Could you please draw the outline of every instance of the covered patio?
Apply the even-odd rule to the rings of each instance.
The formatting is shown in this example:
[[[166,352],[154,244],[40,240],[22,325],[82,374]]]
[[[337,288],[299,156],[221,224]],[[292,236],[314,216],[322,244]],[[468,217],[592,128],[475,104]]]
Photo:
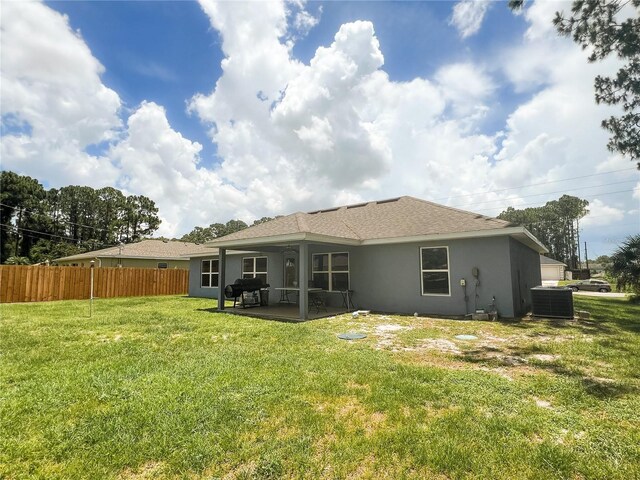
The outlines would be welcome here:
[[[232,308],[235,314],[292,321],[301,321],[338,315],[356,309],[350,297],[352,293],[349,272],[349,251],[357,242],[329,237],[312,238],[307,233],[295,235],[278,235],[273,237],[214,241],[210,243],[218,247],[219,271],[218,310],[225,310],[225,302],[224,287],[235,280],[235,273],[227,274],[229,266],[227,250],[247,252],[247,257],[241,258],[242,269],[240,278],[262,277],[264,282],[269,284],[269,304],[246,308]],[[257,256],[252,260],[249,254]],[[318,298],[323,299],[318,306]]]
[[[304,320],[300,318],[299,306],[294,304],[271,304],[273,305],[248,308],[237,307],[235,308],[231,307],[226,310],[238,315],[274,320],[278,320],[288,322],[300,322],[317,319],[331,317],[347,313],[346,309],[342,308],[327,306],[326,310],[322,309],[319,311],[312,309]]]

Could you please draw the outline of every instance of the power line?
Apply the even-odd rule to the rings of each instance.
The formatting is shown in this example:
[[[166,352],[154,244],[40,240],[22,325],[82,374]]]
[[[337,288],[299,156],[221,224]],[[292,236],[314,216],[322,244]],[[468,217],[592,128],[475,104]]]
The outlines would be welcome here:
[[[590,196],[595,196],[599,197],[604,196],[621,193],[633,192],[636,189],[630,189],[628,190],[622,190],[610,192],[604,192],[600,193],[590,194]],[[488,211],[504,209],[506,206],[496,206],[494,207],[487,207],[481,210],[486,212]],[[540,203],[538,202],[532,202],[534,203],[523,204],[517,205],[518,208],[523,207],[537,205]],[[513,205],[506,205],[507,208]]]
[[[84,228],[88,228],[96,230],[106,232],[110,232],[106,229],[97,227],[78,223],[60,219],[57,219],[57,221],[68,224],[73,225],[79,226]],[[0,202],[0,205],[7,207],[18,209],[22,210],[23,212],[27,212],[35,214],[42,214],[29,209],[28,209],[17,206],[8,205]],[[44,212],[42,215],[47,216]]]
[[[558,193],[564,193],[572,191],[581,190],[588,188],[595,188],[614,185],[629,183],[635,183],[637,180],[624,180],[626,181],[614,182],[605,184],[585,186],[571,189],[565,189],[558,191],[547,192],[535,194],[520,196],[511,197],[502,199],[490,200],[479,202],[475,202],[466,204],[456,205],[450,205],[453,207],[457,207],[475,205],[489,203],[502,202],[510,200],[516,200],[522,198],[528,198],[538,196],[543,196]]]
[[[8,224],[0,223],[0,225],[11,229],[33,233],[38,234],[45,235],[66,240],[70,240],[74,242],[79,242],[80,240],[69,237],[53,234],[46,232],[39,231],[16,226]]]
[[[551,223],[556,223],[566,221],[572,219],[568,219],[565,217],[557,217],[557,219],[553,220],[544,220],[529,222],[523,222],[523,224],[529,225],[533,225]],[[580,218],[582,219],[580,220],[587,219],[607,217],[611,216],[608,214],[602,214],[604,215],[588,215],[584,217]],[[516,222],[511,222],[514,223]]]
[[[486,191],[467,194],[463,194],[452,196],[438,198],[433,200],[448,200],[454,198],[465,197],[485,194],[488,193],[497,193],[510,190],[550,184],[573,180],[578,179],[587,178],[596,176],[622,172],[624,171],[637,170],[633,166],[632,168],[628,168],[603,172],[580,176],[550,181],[533,184],[524,185],[497,190],[490,190]]]

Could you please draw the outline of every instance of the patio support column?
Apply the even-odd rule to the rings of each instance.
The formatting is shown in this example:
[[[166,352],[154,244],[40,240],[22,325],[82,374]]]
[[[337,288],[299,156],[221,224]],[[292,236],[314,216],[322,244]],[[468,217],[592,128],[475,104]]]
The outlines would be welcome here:
[[[308,250],[308,245],[302,242],[299,246],[299,283],[300,287],[299,294],[299,316],[301,320],[308,320],[308,291],[309,273]]]
[[[218,269],[219,267],[218,276],[218,310],[223,311],[225,307],[225,297],[224,293],[225,283],[226,257],[226,249],[220,247],[219,252],[218,261]]]

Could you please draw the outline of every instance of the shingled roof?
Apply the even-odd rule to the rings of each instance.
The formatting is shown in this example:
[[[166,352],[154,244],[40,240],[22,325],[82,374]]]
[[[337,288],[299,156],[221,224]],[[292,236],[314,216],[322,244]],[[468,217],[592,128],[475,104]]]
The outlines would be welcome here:
[[[502,220],[461,210],[408,196],[364,203],[314,211],[306,213],[298,212],[224,236],[207,243],[207,245],[226,247],[246,245],[252,241],[259,245],[269,241],[304,239],[323,240],[356,245],[430,236],[450,236],[458,234],[504,230],[504,235],[511,234],[514,227],[521,231],[525,229]]]
[[[95,258],[115,257],[124,258],[141,258],[164,259],[187,260],[185,255],[201,253],[214,253],[210,247],[189,242],[157,240],[149,239],[134,243],[124,244],[121,247],[115,246],[57,259],[56,261],[62,261],[83,260]]]
[[[562,265],[566,267],[567,265],[564,263],[546,256],[541,255],[540,257],[540,261],[541,265]]]

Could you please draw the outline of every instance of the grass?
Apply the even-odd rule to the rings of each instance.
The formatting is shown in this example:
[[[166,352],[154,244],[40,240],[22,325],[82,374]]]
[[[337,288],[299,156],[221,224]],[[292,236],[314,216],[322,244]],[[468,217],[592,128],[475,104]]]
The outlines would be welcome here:
[[[640,478],[640,307],[624,300],[589,297],[574,298],[577,308],[591,311],[591,321],[476,322],[394,316],[343,317],[293,324],[215,313],[212,300],[177,297],[98,300],[90,320],[86,301],[2,305],[0,325],[0,478],[102,478],[125,479],[160,478],[461,478],[528,479],[585,478],[618,479]],[[336,339],[337,332],[362,331],[369,335],[363,340],[351,342]],[[476,334],[476,341],[456,340],[455,334]]]

